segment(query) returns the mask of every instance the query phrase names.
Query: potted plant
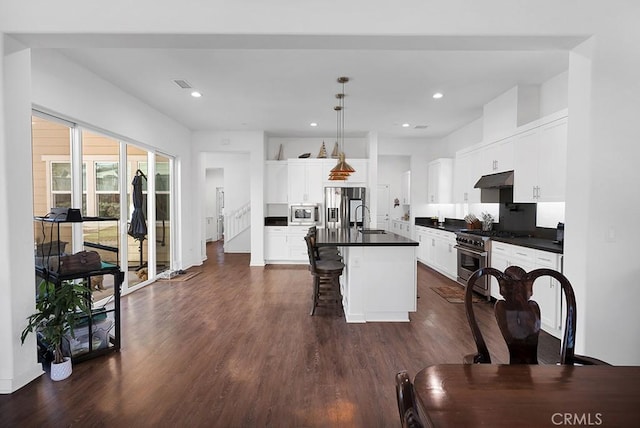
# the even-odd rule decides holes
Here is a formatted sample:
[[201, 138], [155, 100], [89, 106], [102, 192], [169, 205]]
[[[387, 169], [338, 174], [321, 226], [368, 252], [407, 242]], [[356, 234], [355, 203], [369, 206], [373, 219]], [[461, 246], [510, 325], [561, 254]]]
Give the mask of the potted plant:
[[67, 333], [74, 337], [74, 328], [80, 314], [90, 314], [90, 310], [88, 290], [85, 283], [77, 283], [73, 281], [63, 281], [59, 284], [44, 280], [38, 285], [38, 295], [36, 301], [36, 312], [27, 318], [28, 322], [27, 327], [22, 331], [21, 338], [23, 344], [28, 334], [35, 331], [39, 333], [44, 343], [53, 353], [54, 358], [52, 362], [50, 375], [53, 380], [63, 380], [71, 374], [71, 356], [63, 356], [62, 341]]

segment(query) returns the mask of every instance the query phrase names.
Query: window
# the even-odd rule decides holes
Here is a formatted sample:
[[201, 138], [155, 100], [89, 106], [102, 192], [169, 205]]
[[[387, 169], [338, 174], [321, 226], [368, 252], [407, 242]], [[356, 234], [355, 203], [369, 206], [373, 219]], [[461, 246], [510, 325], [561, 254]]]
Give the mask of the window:
[[[68, 208], [72, 206], [71, 197], [71, 165], [69, 162], [55, 161], [50, 162], [50, 193], [51, 207], [61, 207]], [[82, 198], [83, 204], [83, 212], [86, 212], [86, 165], [83, 164], [83, 194]]]
[[94, 168], [95, 178], [96, 211], [98, 216], [105, 217], [118, 217], [120, 208], [119, 179], [119, 167], [117, 162], [95, 162]]

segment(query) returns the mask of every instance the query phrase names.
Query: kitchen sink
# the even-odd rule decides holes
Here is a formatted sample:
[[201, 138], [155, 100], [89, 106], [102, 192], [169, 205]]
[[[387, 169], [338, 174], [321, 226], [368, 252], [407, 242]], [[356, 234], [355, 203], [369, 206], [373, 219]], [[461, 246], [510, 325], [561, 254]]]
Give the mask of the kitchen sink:
[[385, 234], [386, 232], [386, 230], [382, 229], [364, 229], [360, 228], [359, 231], [360, 232], [363, 234]]

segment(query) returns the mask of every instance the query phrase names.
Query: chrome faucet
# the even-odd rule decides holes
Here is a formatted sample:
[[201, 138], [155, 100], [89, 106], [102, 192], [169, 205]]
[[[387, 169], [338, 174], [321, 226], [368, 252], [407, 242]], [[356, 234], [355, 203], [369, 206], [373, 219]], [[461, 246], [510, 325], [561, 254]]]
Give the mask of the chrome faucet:
[[[365, 229], [367, 228], [371, 221], [370, 212], [369, 208], [366, 205], [362, 204], [355, 208], [354, 215], [354, 225], [357, 230], [357, 216], [358, 208], [362, 208], [362, 215], [361, 219], [362, 223], [362, 228]], [[368, 220], [366, 224], [365, 223], [365, 212], [366, 210]]]

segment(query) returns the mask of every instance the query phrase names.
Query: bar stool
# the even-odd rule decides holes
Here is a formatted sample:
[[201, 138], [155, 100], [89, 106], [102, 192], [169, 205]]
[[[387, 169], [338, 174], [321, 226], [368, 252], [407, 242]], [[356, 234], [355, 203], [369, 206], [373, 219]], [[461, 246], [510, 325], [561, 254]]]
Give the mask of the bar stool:
[[344, 268], [344, 264], [337, 260], [317, 260], [314, 253], [313, 238], [308, 234], [305, 238], [307, 246], [310, 265], [310, 271], [313, 278], [312, 303], [312, 307], [310, 315], [314, 315], [316, 307], [325, 302], [334, 302], [341, 305], [342, 299], [339, 280]]
[[315, 245], [316, 234], [317, 230], [316, 226], [311, 226], [308, 231], [308, 236], [312, 237], [312, 246], [314, 250], [314, 253], [317, 260], [342, 260], [338, 246], [319, 247]]

